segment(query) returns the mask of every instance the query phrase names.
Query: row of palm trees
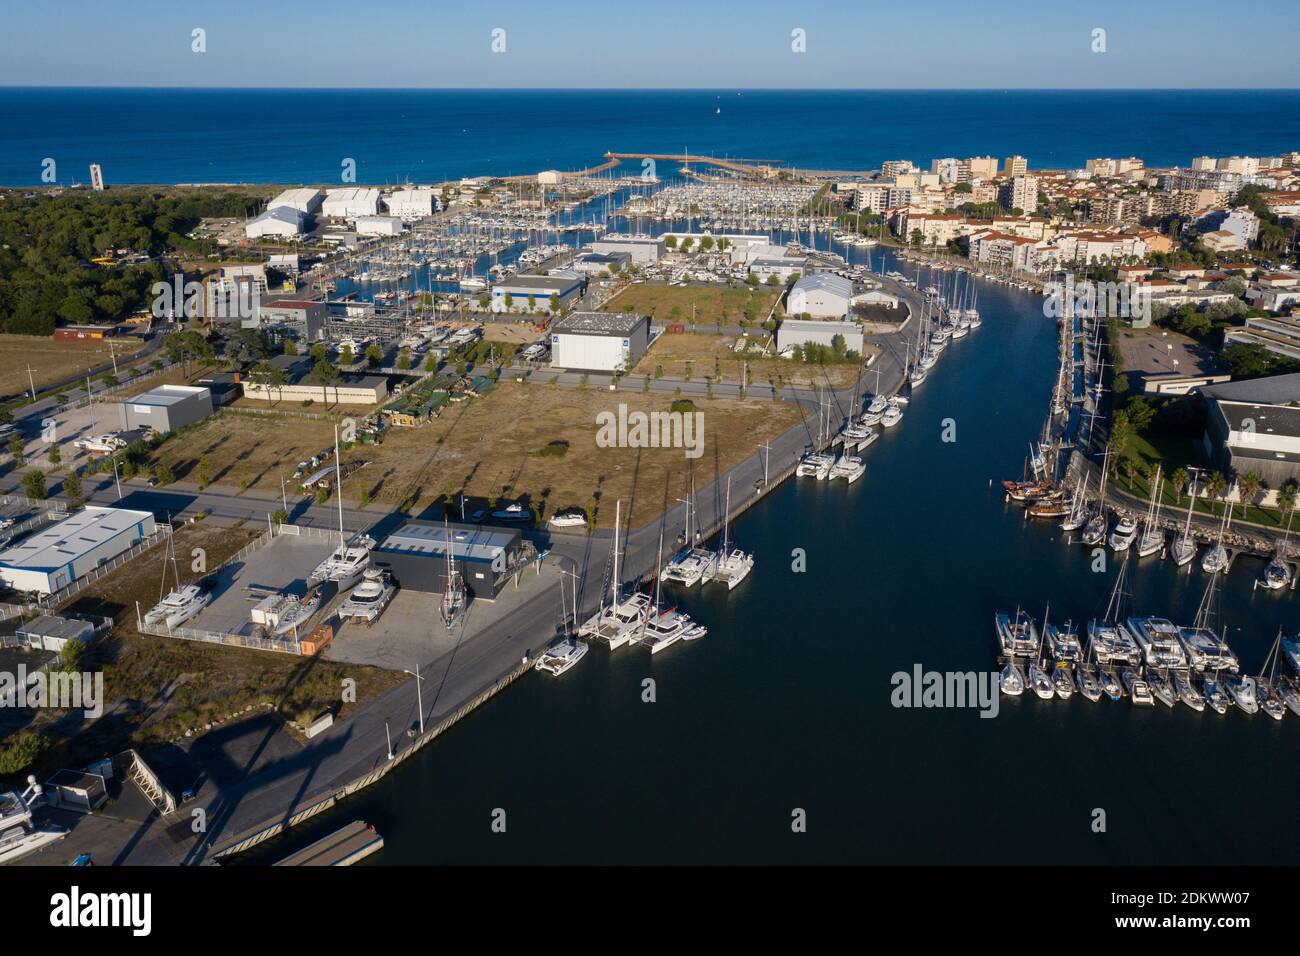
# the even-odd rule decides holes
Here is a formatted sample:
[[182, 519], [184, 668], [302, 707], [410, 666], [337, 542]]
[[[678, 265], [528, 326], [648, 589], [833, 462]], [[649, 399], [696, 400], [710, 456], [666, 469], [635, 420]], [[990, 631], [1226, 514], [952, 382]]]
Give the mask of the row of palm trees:
[[[1238, 474], [1233, 481], [1218, 470], [1197, 476], [1196, 485], [1210, 502], [1211, 514], [1215, 513], [1215, 502], [1219, 500], [1228, 501], [1227, 497], [1235, 490], [1239, 502], [1243, 504], [1243, 511], [1250, 506], [1261, 491], [1266, 490], [1267, 485], [1255, 472], [1249, 471]], [[1300, 501], [1300, 483], [1291, 478], [1276, 491], [1276, 506], [1280, 515], [1280, 523], [1285, 523]], [[1177, 467], [1169, 475], [1175, 493], [1176, 501], [1180, 504], [1185, 493], [1190, 493], [1191, 476], [1185, 467]], [[1134, 466], [1130, 460], [1124, 459], [1117, 466], [1123, 471], [1130, 487], [1133, 488]], [[1234, 502], [1228, 502], [1230, 508]]]

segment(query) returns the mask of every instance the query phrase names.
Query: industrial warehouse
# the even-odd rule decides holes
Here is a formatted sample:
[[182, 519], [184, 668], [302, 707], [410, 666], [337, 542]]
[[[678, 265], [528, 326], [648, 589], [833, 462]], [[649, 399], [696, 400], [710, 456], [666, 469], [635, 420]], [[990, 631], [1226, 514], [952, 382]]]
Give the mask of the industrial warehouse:
[[517, 572], [524, 549], [521, 536], [518, 530], [463, 524], [442, 524], [412, 520], [404, 524], [382, 541], [371, 555], [376, 566], [387, 568], [405, 589], [439, 594], [445, 590], [448, 566], [448, 544], [450, 539], [450, 563], [477, 600], [491, 600], [497, 596], [511, 575]]
[[572, 370], [612, 372], [630, 370], [646, 351], [650, 342], [650, 320], [648, 316], [627, 312], [575, 312], [554, 323], [551, 333], [552, 366]]
[[88, 505], [67, 518], [28, 537], [21, 542], [0, 552], [0, 581], [16, 591], [47, 595], [58, 591], [93, 570], [119, 556], [156, 532], [154, 514], [144, 511]]

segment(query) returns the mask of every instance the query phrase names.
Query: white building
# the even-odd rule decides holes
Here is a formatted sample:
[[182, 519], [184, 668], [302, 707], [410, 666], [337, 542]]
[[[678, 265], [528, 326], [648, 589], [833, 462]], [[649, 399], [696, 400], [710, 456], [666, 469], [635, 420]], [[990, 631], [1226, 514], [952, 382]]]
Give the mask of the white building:
[[627, 371], [634, 367], [648, 347], [650, 324], [649, 316], [632, 313], [575, 312], [556, 322], [551, 328], [551, 367], [576, 370], [609, 372]]
[[637, 236], [620, 234], [608, 234], [590, 244], [591, 251], [601, 254], [626, 253], [630, 255], [633, 263], [639, 265], [648, 265], [653, 264], [664, 255], [666, 250], [664, 237]]
[[283, 207], [294, 209], [306, 215], [312, 215], [319, 211], [324, 197], [320, 189], [305, 187], [285, 190], [270, 201], [268, 209]]
[[390, 214], [404, 220], [411, 221], [431, 217], [439, 208], [438, 199], [434, 189], [426, 187], [413, 187], [395, 191], [387, 197], [386, 204]]
[[393, 236], [400, 235], [404, 229], [402, 219], [391, 216], [360, 216], [355, 219], [355, 230], [359, 236]]
[[277, 206], [269, 209], [247, 223], [245, 227], [246, 237], [252, 239], [268, 237], [292, 238], [301, 235], [304, 230], [305, 215], [295, 208], [287, 206]]
[[28, 537], [17, 544], [0, 551], [0, 580], [16, 591], [50, 594], [60, 590], [101, 565], [105, 564], [155, 532], [156, 524], [152, 512], [88, 505], [67, 518]]
[[801, 277], [792, 287], [787, 297], [786, 312], [792, 316], [808, 315], [818, 318], [843, 318], [849, 311], [853, 296], [852, 280], [831, 273], [817, 273]]
[[337, 219], [353, 219], [364, 216], [376, 216], [379, 212], [380, 192], [377, 188], [363, 187], [343, 187], [329, 190], [322, 206], [322, 212], [324, 216]]
[[843, 340], [846, 350], [852, 350], [861, 355], [864, 347], [864, 336], [861, 328], [857, 323], [843, 320], [831, 321], [788, 319], [778, 327], [776, 338], [778, 353], [783, 353], [797, 345], [815, 344], [833, 348], [835, 338], [839, 337]]

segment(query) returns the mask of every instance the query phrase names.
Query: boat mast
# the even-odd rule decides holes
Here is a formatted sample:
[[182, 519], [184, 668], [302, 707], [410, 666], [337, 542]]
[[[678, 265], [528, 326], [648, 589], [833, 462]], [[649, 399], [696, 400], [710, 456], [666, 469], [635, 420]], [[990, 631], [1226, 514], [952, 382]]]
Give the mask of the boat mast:
[[341, 477], [341, 468], [339, 448], [339, 435], [337, 422], [334, 428], [334, 443], [336, 478], [335, 490], [337, 502], [340, 542], [341, 547], [345, 544], [343, 524], [342, 490]]

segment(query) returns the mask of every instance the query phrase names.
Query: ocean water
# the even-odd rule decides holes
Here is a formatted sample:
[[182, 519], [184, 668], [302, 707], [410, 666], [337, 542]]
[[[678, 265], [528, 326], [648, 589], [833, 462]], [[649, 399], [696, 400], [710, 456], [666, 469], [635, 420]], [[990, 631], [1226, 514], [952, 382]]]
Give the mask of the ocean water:
[[107, 183], [249, 182], [264, 183], [338, 183], [344, 159], [355, 159], [358, 182], [379, 184], [596, 166], [604, 152], [681, 152], [776, 160], [802, 167], [861, 170], [904, 157], [921, 164], [942, 156], [1025, 154], [1033, 168], [1080, 167], [1088, 157], [1137, 155], [1154, 165], [1188, 164], [1194, 155], [1269, 154], [1300, 147], [1300, 91], [616, 91], [292, 90], [0, 88], [0, 185], [31, 185], [41, 182], [42, 160], [54, 158], [60, 183], [87, 182], [89, 163], [102, 164]]
[[[996, 719], [957, 709], [895, 709], [890, 699], [895, 671], [991, 671], [995, 666], [994, 612], [1020, 607], [1082, 624], [1104, 612], [1119, 564], [1095, 572], [1086, 549], [1066, 542], [1055, 522], [1027, 522], [1020, 507], [1004, 503], [998, 479], [1019, 475], [1026, 446], [1042, 423], [1054, 380], [1056, 331], [1035, 295], [980, 281], [981, 330], [950, 344], [898, 425], [864, 452], [868, 473], [853, 485], [792, 478], [732, 524], [735, 542], [758, 555], [752, 576], [731, 593], [713, 587], [673, 592], [670, 598], [711, 629], [707, 637], [651, 656], [641, 648], [594, 646], [579, 665], [559, 679], [532, 677], [517, 682], [379, 784], [259, 852], [265, 862], [357, 817], [377, 824], [387, 843], [376, 863], [1295, 863], [1300, 849], [1279, 821], [1277, 802], [1300, 788], [1300, 719], [1134, 706], [1127, 701], [1002, 699]], [[1222, 584], [1223, 623], [1246, 669], [1257, 673], [1280, 626], [1294, 627], [1297, 596], [1251, 590], [1263, 562], [1243, 557]], [[1208, 580], [1196, 564], [1191, 574], [1154, 555], [1130, 566], [1126, 614], [1153, 614], [1190, 624]], [[807, 813], [807, 833], [790, 831], [795, 808]], [[506, 834], [489, 828], [495, 809], [506, 810]], [[643, 679], [656, 680], [656, 702], [642, 702]], [[795, 548], [806, 550], [807, 572], [792, 570]], [[1097, 809], [1105, 812], [1105, 833], [1092, 830]], [[949, 418], [957, 441], [941, 440]]]

